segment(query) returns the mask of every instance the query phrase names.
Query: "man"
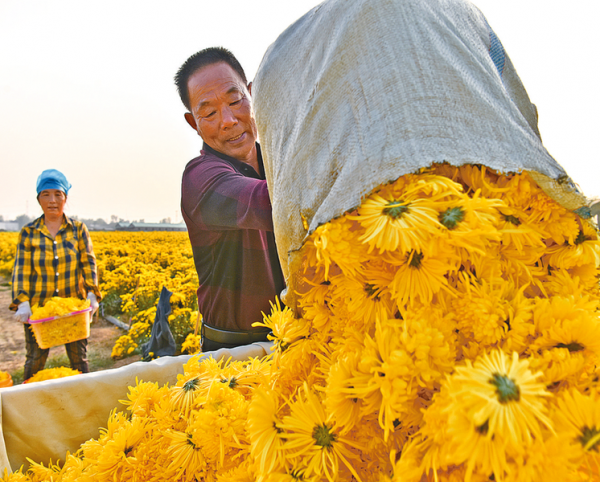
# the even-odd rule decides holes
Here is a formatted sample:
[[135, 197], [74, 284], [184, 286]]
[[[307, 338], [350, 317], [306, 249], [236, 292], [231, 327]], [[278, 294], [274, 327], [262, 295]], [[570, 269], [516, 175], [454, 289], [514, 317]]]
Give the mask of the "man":
[[274, 240], [271, 207], [257, 135], [257, 130], [250, 98], [251, 84], [247, 84], [244, 71], [232, 53], [223, 48], [209, 48], [192, 55], [180, 68], [175, 79], [181, 99], [188, 110], [184, 118], [204, 141], [200, 156], [190, 161], [184, 171], [182, 182], [182, 214], [187, 226], [199, 279], [198, 298], [199, 311], [203, 314], [202, 348], [205, 352], [224, 347], [232, 347], [259, 341], [266, 341], [267, 332], [252, 327], [252, 323], [262, 320], [262, 312], [270, 313], [270, 304], [285, 287]]

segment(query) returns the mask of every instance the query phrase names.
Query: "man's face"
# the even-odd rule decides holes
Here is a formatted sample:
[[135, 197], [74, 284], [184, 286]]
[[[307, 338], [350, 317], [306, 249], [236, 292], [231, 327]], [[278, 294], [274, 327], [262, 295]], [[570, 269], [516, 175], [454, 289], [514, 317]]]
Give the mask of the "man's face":
[[244, 162], [250, 162], [256, 155], [255, 144], [257, 136], [257, 130], [248, 89], [238, 74], [226, 63], [221, 62], [204, 67], [193, 74], [188, 81], [188, 89], [191, 108], [191, 113], [186, 114], [186, 119], [208, 145], [217, 151]]

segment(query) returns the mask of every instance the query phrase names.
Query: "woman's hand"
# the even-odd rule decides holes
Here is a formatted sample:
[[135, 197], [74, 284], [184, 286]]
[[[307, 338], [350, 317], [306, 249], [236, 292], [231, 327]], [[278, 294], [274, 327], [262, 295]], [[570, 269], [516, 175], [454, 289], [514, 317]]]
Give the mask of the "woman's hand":
[[19, 304], [16, 312], [14, 316], [15, 320], [22, 323], [26, 323], [32, 314], [30, 305], [28, 301], [24, 301]]
[[92, 310], [91, 316], [93, 316], [98, 309], [99, 305], [96, 295], [92, 292], [88, 292], [87, 297], [87, 298], [90, 302], [90, 306]]

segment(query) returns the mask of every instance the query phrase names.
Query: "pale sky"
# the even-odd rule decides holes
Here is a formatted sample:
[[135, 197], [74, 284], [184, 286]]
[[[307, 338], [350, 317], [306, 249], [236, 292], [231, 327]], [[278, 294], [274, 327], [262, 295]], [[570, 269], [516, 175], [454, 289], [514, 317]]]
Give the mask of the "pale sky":
[[[50, 167], [63, 171], [73, 185], [65, 212], [84, 218], [109, 218], [113, 213], [125, 219], [156, 222], [163, 218], [181, 221], [179, 206], [181, 174], [187, 162], [199, 154], [201, 140], [182, 118], [185, 111], [176, 92], [172, 77], [188, 56], [206, 47], [220, 45], [230, 48], [245, 68], [248, 79], [252, 79], [267, 48], [285, 28], [317, 4], [316, 0], [239, 1], [143, 0], [0, 0], [0, 213], [6, 221], [26, 212], [33, 217], [42, 213], [36, 201], [35, 182], [41, 171]], [[539, 113], [542, 138], [547, 149], [589, 197], [600, 197], [600, 155], [595, 147], [600, 109], [597, 24], [600, 14], [599, 0], [475, 0], [502, 42]]]

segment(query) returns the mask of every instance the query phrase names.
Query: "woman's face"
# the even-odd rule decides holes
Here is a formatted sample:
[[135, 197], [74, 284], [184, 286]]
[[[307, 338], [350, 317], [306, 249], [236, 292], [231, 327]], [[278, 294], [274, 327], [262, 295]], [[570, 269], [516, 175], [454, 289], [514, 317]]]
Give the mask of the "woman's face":
[[67, 198], [64, 192], [54, 189], [48, 189], [41, 192], [38, 197], [38, 201], [41, 206], [45, 216], [48, 216], [52, 218], [58, 217], [62, 217]]

